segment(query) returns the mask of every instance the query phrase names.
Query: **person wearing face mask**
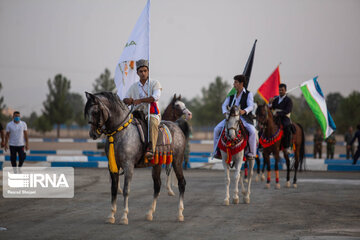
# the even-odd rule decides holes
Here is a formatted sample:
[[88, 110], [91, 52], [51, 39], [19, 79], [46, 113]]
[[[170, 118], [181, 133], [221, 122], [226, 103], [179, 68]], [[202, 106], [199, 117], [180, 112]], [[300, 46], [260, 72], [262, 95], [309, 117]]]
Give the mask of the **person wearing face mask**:
[[29, 145], [28, 140], [27, 127], [26, 123], [20, 120], [20, 112], [15, 111], [13, 115], [13, 121], [9, 122], [6, 127], [5, 145], [4, 147], [6, 152], [10, 147], [10, 156], [11, 164], [13, 168], [15, 173], [17, 172], [17, 164], [16, 160], [18, 154], [19, 157], [19, 162], [18, 166], [19, 168], [19, 172], [23, 164], [26, 156], [25, 153], [25, 149], [27, 152]]

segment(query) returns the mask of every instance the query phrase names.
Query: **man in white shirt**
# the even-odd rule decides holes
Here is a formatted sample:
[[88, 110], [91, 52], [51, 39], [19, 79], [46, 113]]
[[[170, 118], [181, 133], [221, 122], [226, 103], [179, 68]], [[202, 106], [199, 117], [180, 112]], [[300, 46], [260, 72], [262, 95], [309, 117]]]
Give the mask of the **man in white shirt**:
[[[244, 84], [247, 78], [243, 75], [235, 75], [233, 86], [237, 91], [236, 95], [232, 95], [226, 98], [222, 106], [222, 112], [226, 118], [227, 106], [231, 107], [233, 103], [234, 96], [236, 99], [234, 104], [240, 107], [240, 114], [241, 114], [240, 118], [245, 127], [249, 133], [249, 138], [248, 143], [250, 147], [250, 150], [247, 155], [248, 159], [252, 158], [256, 156], [256, 131], [253, 122], [252, 111], [254, 108], [253, 94], [244, 88]], [[214, 129], [214, 152], [216, 155], [217, 144], [219, 140], [221, 132], [225, 125], [225, 119], [219, 123]]]
[[5, 146], [5, 150], [6, 152], [10, 145], [10, 157], [12, 166], [15, 172], [16, 170], [17, 165], [16, 161], [17, 155], [18, 153], [19, 159], [19, 163], [18, 168], [22, 167], [24, 161], [26, 156], [24, 150], [28, 150], [28, 145], [29, 147], [28, 140], [27, 127], [26, 123], [20, 120], [20, 113], [16, 110], [13, 115], [13, 121], [9, 122], [6, 127]]
[[147, 151], [145, 155], [148, 159], [152, 159], [154, 154], [157, 142], [158, 134], [158, 127], [161, 120], [161, 116], [160, 111], [158, 106], [158, 102], [160, 98], [162, 89], [160, 84], [158, 81], [151, 79], [149, 88], [149, 66], [147, 60], [140, 60], [136, 62], [137, 73], [140, 79], [140, 81], [133, 84], [129, 89], [123, 101], [125, 104], [130, 105], [132, 104], [137, 105], [145, 103], [139, 110], [143, 111], [146, 116], [148, 115], [148, 104], [150, 104], [150, 139], [151, 145], [149, 144]]

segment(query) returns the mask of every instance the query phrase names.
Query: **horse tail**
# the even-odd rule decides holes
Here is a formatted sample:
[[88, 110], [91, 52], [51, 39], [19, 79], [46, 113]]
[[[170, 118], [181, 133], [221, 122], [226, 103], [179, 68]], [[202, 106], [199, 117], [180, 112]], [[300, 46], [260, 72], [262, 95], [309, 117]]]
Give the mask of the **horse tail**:
[[305, 151], [305, 136], [303, 127], [298, 123], [296, 124], [300, 127], [301, 131], [302, 140], [301, 141], [299, 157], [300, 165], [300, 171], [304, 170], [304, 171], [306, 170], [304, 166], [302, 165], [304, 165]]
[[180, 118], [175, 121], [176, 125], [177, 124], [184, 134], [186, 139], [186, 141], [188, 141], [191, 131], [191, 129], [189, 123], [184, 119]]

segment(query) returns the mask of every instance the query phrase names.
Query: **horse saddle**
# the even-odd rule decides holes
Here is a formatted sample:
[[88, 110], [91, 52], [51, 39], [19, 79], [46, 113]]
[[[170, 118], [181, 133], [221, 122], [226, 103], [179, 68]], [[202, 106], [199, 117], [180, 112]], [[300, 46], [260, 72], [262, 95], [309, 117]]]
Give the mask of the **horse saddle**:
[[[159, 130], [158, 133], [157, 147], [156, 148], [166, 147], [170, 149], [170, 146], [172, 142], [172, 137], [171, 133], [169, 129], [164, 123], [160, 123], [158, 129]], [[141, 140], [143, 143], [147, 143], [147, 126], [146, 122], [141, 120], [141, 119], [135, 117], [133, 123], [136, 125], [140, 135]]]

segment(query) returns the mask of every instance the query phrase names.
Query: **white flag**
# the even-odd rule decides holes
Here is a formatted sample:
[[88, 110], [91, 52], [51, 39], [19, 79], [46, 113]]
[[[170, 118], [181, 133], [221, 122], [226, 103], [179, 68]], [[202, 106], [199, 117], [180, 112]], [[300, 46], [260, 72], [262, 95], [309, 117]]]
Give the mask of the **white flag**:
[[146, 5], [141, 14], [128, 40], [117, 64], [115, 71], [115, 76], [114, 80], [118, 91], [117, 93], [121, 100], [124, 98], [127, 91], [131, 85], [140, 79], [136, 73], [136, 61], [142, 59], [149, 60], [149, 53], [150, 49], [149, 45], [150, 35], [150, 0], [148, 0]]

